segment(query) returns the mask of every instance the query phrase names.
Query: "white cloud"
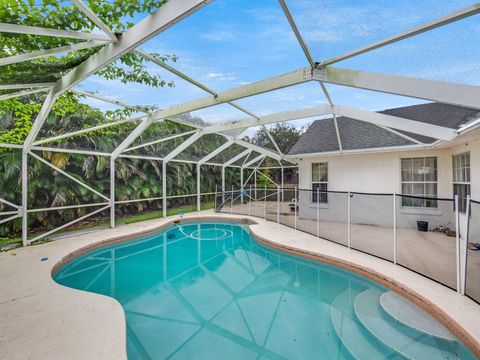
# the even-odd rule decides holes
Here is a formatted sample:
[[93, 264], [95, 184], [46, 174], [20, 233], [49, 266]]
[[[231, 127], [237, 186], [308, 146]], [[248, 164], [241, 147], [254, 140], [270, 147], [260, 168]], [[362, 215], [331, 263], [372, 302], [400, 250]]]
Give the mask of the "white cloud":
[[207, 76], [208, 78], [213, 79], [216, 81], [233, 81], [237, 80], [237, 77], [232, 73], [212, 72], [211, 72], [207, 74]]
[[340, 42], [342, 39], [339, 35], [332, 32], [315, 30], [317, 31], [306, 32], [306, 40], [309, 41], [319, 42], [336, 43]]
[[235, 37], [233, 33], [228, 31], [212, 31], [214, 32], [209, 32], [201, 34], [201, 38], [205, 40], [218, 42], [222, 42], [231, 40], [235, 39]]

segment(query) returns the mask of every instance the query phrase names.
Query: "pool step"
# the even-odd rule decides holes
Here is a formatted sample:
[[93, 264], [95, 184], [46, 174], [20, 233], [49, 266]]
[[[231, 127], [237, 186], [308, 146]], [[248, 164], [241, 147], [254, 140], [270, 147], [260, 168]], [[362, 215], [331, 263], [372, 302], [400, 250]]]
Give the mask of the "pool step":
[[331, 319], [335, 330], [342, 343], [354, 358], [360, 360], [367, 359], [371, 360], [392, 359], [404, 359], [392, 350], [386, 347], [380, 342], [371, 336], [355, 317], [353, 306], [353, 300], [359, 293], [350, 289], [337, 296], [333, 302], [331, 308]]
[[392, 318], [382, 310], [380, 303], [380, 298], [383, 292], [376, 289], [370, 289], [360, 293], [355, 297], [353, 306], [355, 315], [366, 329], [379, 340], [384, 344], [403, 356], [409, 359], [422, 360], [428, 360], [441, 359], [446, 360], [459, 359], [457, 347], [455, 342], [447, 342], [405, 326]]
[[447, 341], [457, 341], [456, 337], [434, 318], [424, 310], [420, 308], [404, 297], [392, 291], [387, 291], [380, 296], [380, 304], [383, 310], [395, 320], [419, 332]]

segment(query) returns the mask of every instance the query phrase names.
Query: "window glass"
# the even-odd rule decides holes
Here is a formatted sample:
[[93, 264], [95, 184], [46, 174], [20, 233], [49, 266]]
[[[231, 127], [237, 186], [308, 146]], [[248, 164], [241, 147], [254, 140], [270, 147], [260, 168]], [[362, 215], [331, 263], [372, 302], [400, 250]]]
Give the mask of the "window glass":
[[401, 159], [401, 168], [402, 194], [415, 196], [421, 198], [405, 198], [402, 202], [402, 206], [425, 207], [437, 207], [437, 200], [426, 198], [437, 198], [437, 180], [438, 176], [437, 169], [437, 157], [422, 157], [420, 158], [409, 158]]
[[[328, 186], [328, 162], [322, 162], [320, 163], [312, 163], [312, 202], [317, 203], [317, 202], [324, 203], [328, 203], [328, 192], [327, 194]], [[318, 199], [316, 198], [318, 193]]]
[[466, 210], [467, 196], [470, 195], [470, 153], [461, 153], [463, 154], [454, 155], [452, 160], [453, 170], [453, 191], [454, 195], [458, 195], [459, 201], [459, 211], [465, 214]]

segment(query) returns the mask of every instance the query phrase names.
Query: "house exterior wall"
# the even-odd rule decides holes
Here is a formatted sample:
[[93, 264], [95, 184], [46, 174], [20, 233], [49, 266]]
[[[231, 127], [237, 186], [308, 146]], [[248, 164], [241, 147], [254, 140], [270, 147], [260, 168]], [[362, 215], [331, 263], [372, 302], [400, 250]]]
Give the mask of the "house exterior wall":
[[[307, 157], [299, 160], [299, 189], [312, 189], [312, 163], [319, 162], [328, 162], [328, 191], [344, 191], [368, 193], [401, 193], [401, 158], [433, 156], [437, 157], [438, 185], [437, 190], [439, 198], [453, 199], [453, 183], [452, 156], [469, 151], [470, 155], [471, 191], [472, 199], [480, 201], [480, 131], [463, 142], [458, 142], [450, 147], [442, 149], [422, 149], [402, 151]], [[393, 196], [354, 195], [351, 199], [351, 219], [352, 223], [393, 226]], [[440, 200], [436, 209], [401, 207], [401, 199], [397, 197], [396, 203], [397, 221], [397, 227], [416, 228], [416, 220], [423, 220], [428, 221], [430, 230], [441, 225], [455, 229], [455, 216], [452, 203]], [[345, 221], [347, 209], [347, 194], [329, 194], [328, 204], [320, 204], [320, 218], [328, 221]], [[317, 215], [316, 204], [312, 203], [311, 195], [306, 192], [299, 192], [299, 216], [304, 218], [315, 219]], [[466, 215], [460, 214], [461, 234], [465, 234], [466, 224]]]

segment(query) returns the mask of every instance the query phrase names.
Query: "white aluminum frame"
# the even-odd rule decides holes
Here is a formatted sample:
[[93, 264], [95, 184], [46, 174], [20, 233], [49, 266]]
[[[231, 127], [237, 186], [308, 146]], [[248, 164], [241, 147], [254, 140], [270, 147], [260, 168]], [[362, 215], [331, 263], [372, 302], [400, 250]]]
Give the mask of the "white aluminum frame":
[[[479, 13], [480, 7], [474, 5], [454, 12], [401, 33], [327, 60], [314, 59], [284, 0], [278, 1], [304, 54], [309, 66], [290, 72], [224, 91], [216, 92], [198, 81], [142, 51], [139, 46], [196, 11], [209, 4], [213, 0], [171, 0], [118, 37], [82, 0], [71, 0], [104, 34], [77, 32], [11, 24], [0, 23], [0, 32], [49, 36], [85, 40], [80, 43], [0, 59], [0, 66], [67, 51], [102, 45], [100, 50], [54, 83], [0, 85], [0, 90], [20, 90], [0, 96], [1, 100], [48, 90], [48, 95], [23, 145], [0, 143], [0, 147], [22, 149], [22, 206], [14, 205], [23, 221], [22, 236], [24, 245], [56, 231], [56, 229], [27, 241], [27, 213], [46, 209], [28, 209], [27, 196], [27, 169], [28, 157], [32, 156], [102, 197], [107, 203], [59, 207], [54, 209], [64, 209], [85, 206], [105, 206], [73, 222], [110, 207], [111, 227], [115, 225], [115, 204], [150, 200], [146, 199], [115, 201], [115, 160], [120, 157], [162, 161], [162, 197], [164, 217], [166, 213], [166, 171], [167, 162], [193, 163], [197, 165], [197, 193], [190, 196], [197, 196], [200, 210], [200, 170], [202, 165], [213, 165], [222, 167], [222, 186], [226, 167], [240, 168], [243, 186], [243, 171], [261, 159], [250, 176], [255, 174], [265, 159], [286, 160], [295, 163], [295, 159], [282, 153], [265, 125], [281, 122], [308, 118], [314, 116], [333, 115], [339, 149], [331, 154], [349, 153], [343, 150], [338, 128], [339, 116], [344, 116], [371, 123], [415, 143], [401, 148], [423, 148], [430, 147], [399, 131], [405, 131], [438, 139], [436, 143], [443, 141], [450, 141], [463, 132], [439, 126], [367, 111], [333, 103], [324, 83], [328, 83], [417, 98], [480, 109], [480, 86], [435, 81], [331, 67], [330, 65], [417, 35]], [[74, 89], [77, 84], [123, 55], [132, 51], [208, 93], [206, 97], [153, 112], [144, 111], [138, 107], [82, 90]], [[89, 128], [40, 140], [36, 139], [57, 97], [66, 91], [70, 91], [145, 113], [141, 116], [103, 124]], [[237, 104], [235, 100], [303, 83], [317, 81], [329, 105], [259, 116]], [[111, 168], [110, 197], [105, 196], [32, 152], [34, 150], [73, 153], [109, 157]], [[47, 147], [39, 145], [109, 127], [120, 125], [127, 122], [140, 123], [112, 153]], [[222, 124], [203, 127], [177, 120], [170, 117], [220, 104], [227, 104], [245, 113], [248, 118]], [[152, 123], [166, 119], [191, 126], [193, 130], [134, 146], [130, 146]], [[185, 149], [206, 134], [221, 134], [228, 141], [198, 161], [175, 159]], [[163, 157], [125, 154], [133, 150], [188, 135], [187, 139], [172, 152]], [[276, 151], [263, 148], [239, 138], [244, 130], [257, 126], [263, 126]], [[223, 164], [208, 162], [234, 143], [246, 149]], [[253, 151], [261, 154], [253, 159], [248, 159]], [[243, 158], [245, 162], [240, 166], [233, 164]], [[230, 135], [233, 129], [238, 131], [235, 136]], [[280, 167], [267, 168], [289, 168], [280, 163]], [[64, 228], [74, 222], [59, 227]], [[469, 125], [466, 131], [473, 127]]]

